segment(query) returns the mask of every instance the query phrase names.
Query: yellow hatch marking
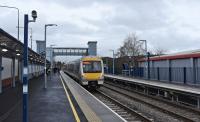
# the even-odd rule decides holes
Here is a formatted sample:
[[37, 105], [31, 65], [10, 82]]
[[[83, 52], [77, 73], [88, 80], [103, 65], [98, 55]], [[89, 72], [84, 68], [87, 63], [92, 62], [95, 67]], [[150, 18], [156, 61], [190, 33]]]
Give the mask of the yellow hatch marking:
[[60, 77], [62, 84], [64, 88], [65, 92], [70, 104], [72, 110], [76, 120], [76, 122], [80, 122], [79, 116], [78, 115], [73, 104], [69, 95], [67, 91], [63, 81], [61, 77]]

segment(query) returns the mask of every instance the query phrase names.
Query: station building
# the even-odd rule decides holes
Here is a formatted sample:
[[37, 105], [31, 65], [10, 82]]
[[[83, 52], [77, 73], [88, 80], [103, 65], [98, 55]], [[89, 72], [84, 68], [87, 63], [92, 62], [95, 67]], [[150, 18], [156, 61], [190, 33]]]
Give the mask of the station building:
[[[0, 93], [1, 93], [5, 90], [10, 87], [15, 87], [19, 82], [19, 84], [22, 83], [23, 75], [22, 76], [23, 72], [23, 43], [18, 40], [2, 29], [0, 27]], [[28, 53], [29, 53], [28, 57], [29, 61], [28, 70], [28, 78], [30, 79], [36, 76], [43, 74], [44, 70], [44, 57], [43, 57], [31, 49], [29, 47]]]

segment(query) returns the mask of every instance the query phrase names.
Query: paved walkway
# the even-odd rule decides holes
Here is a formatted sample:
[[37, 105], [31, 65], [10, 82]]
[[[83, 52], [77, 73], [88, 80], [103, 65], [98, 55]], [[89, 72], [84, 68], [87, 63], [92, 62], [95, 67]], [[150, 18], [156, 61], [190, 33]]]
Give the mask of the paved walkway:
[[[48, 88], [46, 89], [43, 88], [44, 84], [44, 81], [43, 77], [40, 77], [35, 79], [30, 82], [29, 86], [31, 86], [29, 90], [30, 95], [29, 96], [29, 121], [32, 122], [71, 122], [75, 121], [74, 116], [64, 90], [58, 74], [52, 76], [52, 78], [48, 77]], [[7, 122], [21, 122], [22, 120], [22, 103], [20, 103], [11, 113], [9, 117], [3, 121]]]
[[19, 105], [20, 101], [21, 97], [22, 99], [22, 94], [19, 93], [22, 93], [22, 88], [21, 84], [16, 84], [16, 87], [14, 88], [10, 88], [4, 89], [3, 93], [0, 94], [0, 121], [8, 116], [9, 115], [5, 113], [9, 113], [9, 110], [12, 110], [10, 109], [17, 105]]

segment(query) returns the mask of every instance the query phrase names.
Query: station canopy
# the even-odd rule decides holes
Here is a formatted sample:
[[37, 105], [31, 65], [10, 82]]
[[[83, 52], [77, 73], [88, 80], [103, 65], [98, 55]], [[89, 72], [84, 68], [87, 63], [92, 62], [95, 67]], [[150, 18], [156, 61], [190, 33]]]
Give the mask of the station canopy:
[[[2, 29], [0, 27], [0, 55], [4, 57], [11, 58], [15, 58], [21, 60], [23, 59], [23, 43], [18, 40], [6, 32]], [[31, 49], [29, 47], [28, 51], [28, 55], [29, 61], [35, 62], [38, 63], [44, 63], [44, 59], [46, 59]]]

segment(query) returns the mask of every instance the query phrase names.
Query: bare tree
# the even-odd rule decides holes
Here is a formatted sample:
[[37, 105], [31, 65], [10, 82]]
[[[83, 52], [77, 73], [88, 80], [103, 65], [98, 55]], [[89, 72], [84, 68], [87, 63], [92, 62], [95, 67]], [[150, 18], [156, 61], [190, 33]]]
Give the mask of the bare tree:
[[166, 54], [167, 50], [163, 48], [156, 48], [154, 52], [155, 53], [153, 54], [158, 56]]
[[128, 56], [132, 56], [130, 57], [135, 56], [139, 56], [142, 52], [143, 51], [141, 47], [143, 47], [140, 45], [142, 45], [138, 40], [136, 34], [134, 33], [130, 34], [125, 38], [125, 39], [122, 46], [118, 49], [118, 55], [119, 57]]
[[119, 58], [122, 57], [128, 57], [129, 62], [128, 60], [129, 67], [130, 66], [137, 66], [138, 64], [137, 60], [139, 59], [141, 54], [144, 54], [144, 49], [142, 49], [142, 44], [139, 40], [138, 42], [138, 39], [135, 33], [131, 33], [133, 34], [129, 34], [124, 40], [123, 44], [118, 50], [118, 54], [117, 54]]

